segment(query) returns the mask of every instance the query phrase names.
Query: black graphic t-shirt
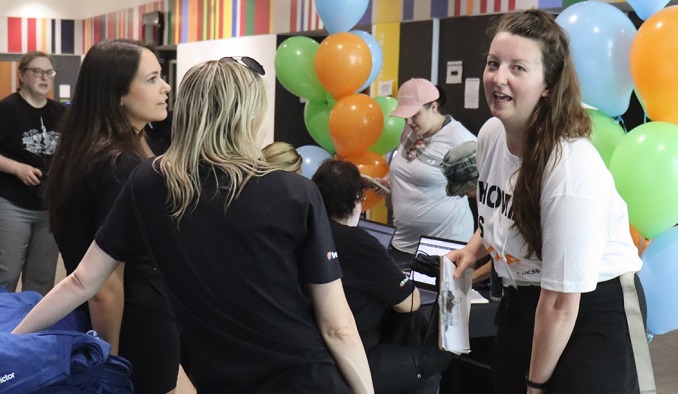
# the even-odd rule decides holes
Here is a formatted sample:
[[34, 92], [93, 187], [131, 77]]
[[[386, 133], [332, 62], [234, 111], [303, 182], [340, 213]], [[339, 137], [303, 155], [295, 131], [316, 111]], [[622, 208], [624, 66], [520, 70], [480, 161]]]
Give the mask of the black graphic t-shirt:
[[59, 134], [56, 130], [59, 119], [65, 109], [64, 105], [49, 99], [43, 108], [34, 108], [23, 99], [17, 91], [0, 101], [0, 155], [19, 162], [38, 168], [42, 173], [41, 184], [36, 186], [27, 186], [12, 174], [0, 172], [0, 197], [4, 198], [16, 205], [26, 209], [43, 210], [42, 194], [46, 185], [49, 164], [58, 144]]

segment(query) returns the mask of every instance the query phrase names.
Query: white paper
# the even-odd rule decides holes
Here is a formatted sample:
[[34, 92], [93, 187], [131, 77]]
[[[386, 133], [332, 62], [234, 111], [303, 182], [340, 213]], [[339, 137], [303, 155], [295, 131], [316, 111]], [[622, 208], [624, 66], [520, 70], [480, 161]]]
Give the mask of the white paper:
[[59, 97], [62, 99], [70, 98], [71, 96], [70, 90], [71, 86], [68, 84], [60, 84], [59, 87]]
[[469, 109], [479, 109], [479, 98], [480, 78], [467, 78], [465, 81], [464, 106], [464, 108]]
[[462, 81], [463, 61], [448, 61], [447, 65], [446, 84], [460, 84]]
[[390, 81], [384, 81], [379, 83], [378, 88], [378, 96], [392, 96], [393, 94], [393, 87], [394, 81], [392, 80], [388, 80]]
[[466, 354], [470, 352], [469, 328], [469, 323], [471, 304], [471, 298], [469, 294], [471, 290], [472, 274], [473, 270], [469, 269], [458, 279], [453, 279], [453, 274], [456, 267], [446, 256], [443, 259], [443, 265], [441, 275], [441, 280], [440, 295], [438, 301], [440, 313], [440, 338], [439, 343], [441, 349], [452, 352], [456, 354]]
[[489, 300], [481, 295], [477, 290], [471, 289], [470, 294], [471, 304], [482, 304], [489, 303]]

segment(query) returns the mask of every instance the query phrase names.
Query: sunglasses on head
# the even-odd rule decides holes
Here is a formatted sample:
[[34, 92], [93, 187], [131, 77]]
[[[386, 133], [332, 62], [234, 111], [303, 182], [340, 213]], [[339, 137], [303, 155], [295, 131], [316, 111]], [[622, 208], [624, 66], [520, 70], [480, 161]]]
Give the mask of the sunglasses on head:
[[229, 56], [227, 57], [222, 57], [219, 61], [231, 61], [236, 62], [246, 67], [252, 71], [260, 75], [265, 75], [265, 71], [263, 67], [259, 62], [254, 59], [250, 57], [244, 56]]

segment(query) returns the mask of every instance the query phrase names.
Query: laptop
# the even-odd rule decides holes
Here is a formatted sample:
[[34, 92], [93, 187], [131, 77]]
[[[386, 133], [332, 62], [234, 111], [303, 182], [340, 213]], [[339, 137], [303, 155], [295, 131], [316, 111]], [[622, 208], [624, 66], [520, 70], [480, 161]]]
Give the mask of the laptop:
[[397, 229], [393, 226], [365, 219], [360, 219], [357, 226], [363, 229], [379, 241], [382, 246], [387, 250], [390, 245], [391, 241]]
[[[453, 250], [463, 248], [466, 244], [466, 242], [451, 240], [429, 236], [421, 236], [414, 256], [420, 253], [425, 253], [429, 255], [444, 255]], [[422, 305], [426, 305], [434, 303], [437, 298], [437, 290], [435, 286], [436, 279], [413, 270], [412, 273], [412, 279], [420, 291]]]

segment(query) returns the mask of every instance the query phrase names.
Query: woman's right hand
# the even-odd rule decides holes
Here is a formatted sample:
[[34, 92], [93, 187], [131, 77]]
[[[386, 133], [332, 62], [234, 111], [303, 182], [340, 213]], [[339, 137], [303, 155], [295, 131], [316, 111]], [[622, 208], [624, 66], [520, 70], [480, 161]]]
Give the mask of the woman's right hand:
[[470, 251], [468, 247], [465, 247], [460, 249], [454, 250], [447, 253], [446, 257], [455, 264], [456, 267], [453, 276], [455, 279], [460, 278], [465, 271], [469, 268], [473, 267], [476, 261], [476, 254]]
[[40, 177], [42, 176], [42, 172], [39, 169], [23, 163], [17, 163], [14, 171], [14, 175], [23, 183], [28, 186], [35, 186], [40, 184]]

